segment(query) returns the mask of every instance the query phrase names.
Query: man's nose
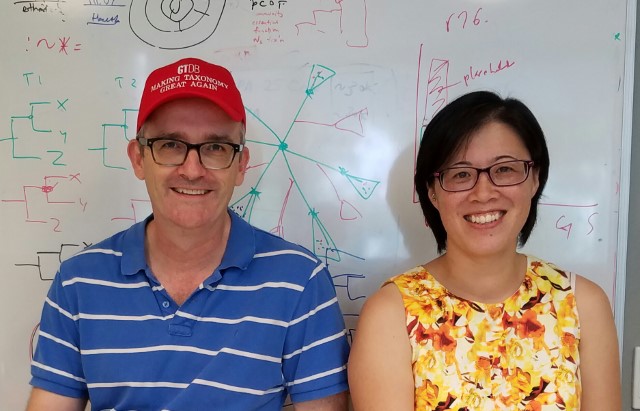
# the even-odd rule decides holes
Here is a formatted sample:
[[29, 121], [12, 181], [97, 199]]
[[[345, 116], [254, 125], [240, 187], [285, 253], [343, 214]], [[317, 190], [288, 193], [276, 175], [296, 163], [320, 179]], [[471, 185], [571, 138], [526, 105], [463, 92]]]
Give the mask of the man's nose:
[[180, 173], [191, 178], [198, 177], [206, 173], [206, 169], [201, 163], [198, 149], [194, 148], [189, 148], [184, 163], [180, 167]]

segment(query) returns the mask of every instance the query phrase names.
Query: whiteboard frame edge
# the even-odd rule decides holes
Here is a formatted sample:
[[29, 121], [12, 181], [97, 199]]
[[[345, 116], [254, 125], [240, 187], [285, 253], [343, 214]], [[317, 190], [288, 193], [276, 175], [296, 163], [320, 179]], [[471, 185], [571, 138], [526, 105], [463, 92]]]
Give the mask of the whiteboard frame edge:
[[616, 267], [616, 277], [614, 305], [614, 319], [618, 335], [619, 353], [622, 361], [624, 330], [624, 322], [625, 300], [627, 253], [629, 209], [630, 198], [631, 154], [633, 128], [633, 110], [636, 36], [636, 19], [637, 7], [636, 0], [629, 0], [627, 4], [627, 17], [625, 47], [625, 56], [622, 130], [620, 180], [620, 198], [618, 224]]

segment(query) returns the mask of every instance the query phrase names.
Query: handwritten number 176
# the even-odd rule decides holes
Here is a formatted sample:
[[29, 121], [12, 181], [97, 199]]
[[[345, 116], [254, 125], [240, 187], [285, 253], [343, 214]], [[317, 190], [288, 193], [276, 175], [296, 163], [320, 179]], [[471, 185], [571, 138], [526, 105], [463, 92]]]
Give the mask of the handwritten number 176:
[[[464, 10], [456, 14], [457, 13], [453, 13], [446, 19], [446, 31], [450, 33], [450, 26], [452, 18], [456, 16], [457, 21], [462, 23], [462, 29], [466, 28], [468, 17], [468, 12]], [[478, 9], [473, 17], [472, 21], [473, 25], [478, 26], [481, 22], [480, 17], [479, 19], [479, 14], [482, 8], [478, 8]]]

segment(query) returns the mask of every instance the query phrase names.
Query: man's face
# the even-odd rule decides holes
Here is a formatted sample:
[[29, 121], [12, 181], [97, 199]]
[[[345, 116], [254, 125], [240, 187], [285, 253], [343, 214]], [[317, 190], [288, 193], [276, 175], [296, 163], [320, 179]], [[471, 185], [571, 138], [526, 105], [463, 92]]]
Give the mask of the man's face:
[[[150, 147], [144, 147], [141, 152], [138, 142], [134, 140], [129, 143], [128, 152], [136, 177], [145, 181], [152, 205], [155, 222], [169, 228], [189, 229], [194, 228], [217, 229], [227, 218], [227, 208], [235, 187], [243, 182], [245, 169], [249, 160], [249, 153], [247, 149], [236, 156], [228, 169], [211, 170], [203, 167], [196, 150], [190, 150], [183, 165], [175, 166], [167, 166], [155, 164]], [[175, 100], [164, 104], [155, 110], [145, 123], [143, 130], [144, 137], [148, 139], [163, 137], [177, 139], [190, 143], [199, 143], [208, 141], [242, 143], [243, 125], [230, 119], [228, 115], [217, 105], [205, 99], [192, 98]]]

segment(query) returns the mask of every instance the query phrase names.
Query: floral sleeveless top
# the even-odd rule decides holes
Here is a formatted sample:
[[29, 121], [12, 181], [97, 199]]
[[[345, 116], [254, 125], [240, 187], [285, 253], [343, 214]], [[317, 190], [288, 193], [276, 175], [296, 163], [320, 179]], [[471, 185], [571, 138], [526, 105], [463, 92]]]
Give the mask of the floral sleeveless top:
[[421, 266], [388, 280], [397, 285], [403, 297], [407, 319], [407, 326], [413, 354], [412, 362], [415, 385], [415, 410], [424, 411], [483, 411], [512, 410], [541, 411], [578, 411], [580, 407], [581, 387], [579, 373], [579, 322], [570, 274], [534, 257], [528, 256], [528, 268], [523, 282], [517, 291], [503, 303], [491, 304], [477, 303], [460, 298], [450, 293]]

